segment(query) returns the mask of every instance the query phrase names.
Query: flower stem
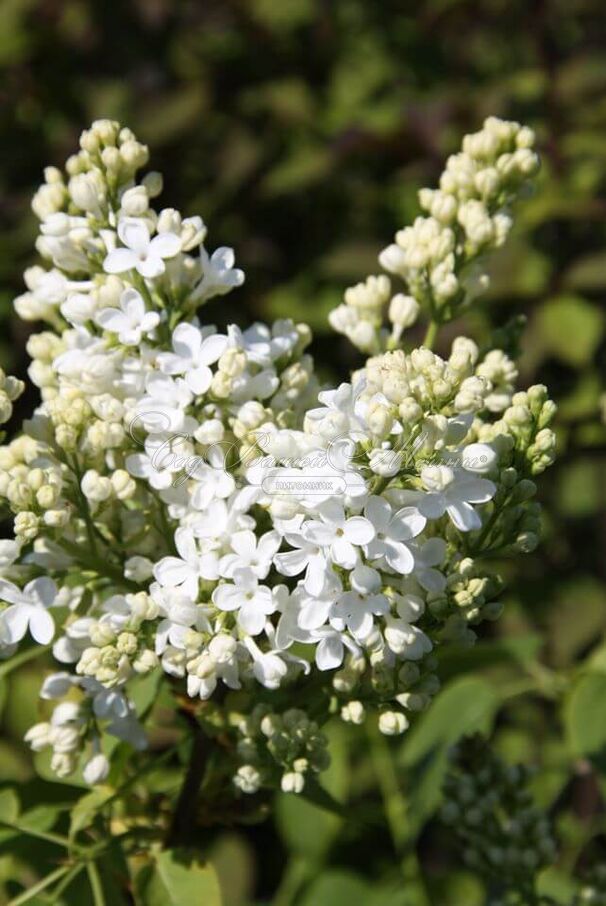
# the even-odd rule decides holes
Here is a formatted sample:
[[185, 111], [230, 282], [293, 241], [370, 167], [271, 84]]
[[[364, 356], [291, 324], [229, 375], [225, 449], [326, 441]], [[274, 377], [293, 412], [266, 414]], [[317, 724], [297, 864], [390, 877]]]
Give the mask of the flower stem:
[[14, 670], [20, 667], [24, 664], [40, 656], [49, 650], [51, 646], [45, 646], [35, 645], [35, 646], [19, 653], [14, 656], [0, 665], [0, 679], [2, 679]]
[[86, 866], [90, 885], [93, 896], [93, 900], [94, 906], [105, 906], [105, 899], [102, 886], [101, 881], [96, 863], [93, 861], [89, 861]]
[[384, 809], [396, 853], [401, 859], [401, 869], [405, 879], [415, 890], [417, 903], [421, 906], [431, 906], [423, 883], [421, 870], [417, 856], [412, 845], [413, 832], [408, 818], [408, 805], [400, 787], [392, 756], [385, 738], [377, 729], [368, 727], [368, 735], [373, 765], [383, 800]]
[[19, 906], [33, 899], [56, 881], [60, 880], [65, 875], [73, 869], [71, 865], [64, 865], [43, 878], [36, 884], [29, 888], [9, 902], [8, 906]]
[[188, 712], [181, 712], [193, 730], [192, 746], [188, 767], [177, 801], [172, 823], [165, 842], [168, 848], [185, 845], [191, 842], [191, 835], [195, 826], [199, 790], [205, 775], [208, 761], [210, 744], [200, 725], [193, 715]]
[[435, 342], [439, 328], [438, 322], [432, 319], [429, 323], [426, 332], [425, 336], [422, 343], [423, 346], [431, 350]]

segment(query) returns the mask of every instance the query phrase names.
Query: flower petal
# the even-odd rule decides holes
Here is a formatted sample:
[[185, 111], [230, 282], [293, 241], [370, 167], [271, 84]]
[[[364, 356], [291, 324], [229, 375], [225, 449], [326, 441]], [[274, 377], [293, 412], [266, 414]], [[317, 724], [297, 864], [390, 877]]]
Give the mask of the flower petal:
[[387, 541], [386, 544], [385, 556], [388, 563], [398, 574], [407, 575], [413, 571], [414, 567], [414, 558], [411, 552], [406, 545], [400, 542], [391, 542]]
[[464, 501], [456, 501], [449, 504], [446, 509], [455, 527], [464, 532], [475, 530], [480, 528], [482, 524], [480, 517], [471, 505]]
[[149, 255], [149, 256], [137, 261], [136, 269], [143, 277], [151, 279], [161, 275], [165, 270], [165, 265], [163, 259], [158, 256]]
[[173, 332], [172, 339], [174, 352], [181, 358], [197, 361], [202, 343], [202, 337], [199, 329], [193, 325], [185, 322], [178, 325]]
[[97, 313], [95, 320], [100, 327], [111, 332], [118, 333], [129, 326], [128, 318], [121, 310], [114, 308], [106, 308]]
[[212, 372], [205, 364], [188, 371], [185, 377], [186, 383], [193, 393], [197, 395], [205, 394], [211, 385], [212, 379]]
[[53, 605], [57, 597], [58, 592], [57, 587], [54, 581], [48, 577], [40, 577], [27, 584], [24, 589], [24, 594], [28, 596], [33, 603], [37, 603], [47, 608]]
[[365, 516], [372, 524], [377, 532], [382, 532], [388, 527], [392, 512], [391, 507], [385, 499], [377, 496], [371, 496], [365, 507]]
[[369, 543], [375, 537], [375, 529], [371, 522], [367, 519], [361, 516], [354, 516], [347, 519], [343, 527], [345, 537], [351, 544], [361, 545]]
[[154, 256], [158, 256], [162, 258], [170, 258], [178, 254], [181, 250], [181, 238], [172, 232], [162, 232], [155, 236], [151, 241], [149, 245], [149, 253]]
[[135, 268], [138, 260], [137, 256], [132, 250], [125, 248], [118, 248], [111, 251], [104, 260], [103, 267], [106, 273], [113, 274], [118, 274]]
[[322, 639], [317, 646], [316, 651], [316, 664], [319, 670], [324, 671], [334, 669], [340, 666], [343, 660], [344, 649], [343, 644], [339, 636], [335, 634]]
[[32, 609], [31, 605], [25, 604], [13, 604], [2, 613], [2, 620], [8, 631], [10, 642], [12, 644], [19, 642], [26, 634], [29, 620]]
[[149, 229], [145, 221], [135, 218], [125, 218], [120, 221], [117, 231], [119, 237], [123, 244], [135, 252], [142, 253], [146, 251], [150, 243], [150, 236]]
[[53, 639], [55, 628], [53, 618], [44, 608], [40, 607], [33, 608], [30, 616], [29, 625], [30, 632], [35, 641], [42, 645], [48, 644]]
[[228, 340], [227, 336], [216, 334], [209, 336], [203, 341], [200, 349], [198, 361], [203, 364], [208, 365], [215, 363], [227, 348]]
[[244, 604], [241, 608], [238, 615], [238, 623], [245, 632], [252, 636], [258, 635], [263, 629], [265, 625], [265, 615], [263, 610], [257, 608], [252, 601]]

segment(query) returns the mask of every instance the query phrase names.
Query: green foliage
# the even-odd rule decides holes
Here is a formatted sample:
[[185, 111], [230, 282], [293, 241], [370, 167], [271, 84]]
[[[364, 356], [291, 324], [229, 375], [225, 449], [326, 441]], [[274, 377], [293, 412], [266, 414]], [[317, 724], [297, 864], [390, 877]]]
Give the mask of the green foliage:
[[221, 906], [222, 900], [216, 876], [212, 866], [199, 862], [195, 855], [184, 850], [166, 849], [155, 854], [151, 865], [141, 871], [136, 880], [136, 899], [146, 906], [181, 906], [185, 903], [199, 903], [205, 906]]

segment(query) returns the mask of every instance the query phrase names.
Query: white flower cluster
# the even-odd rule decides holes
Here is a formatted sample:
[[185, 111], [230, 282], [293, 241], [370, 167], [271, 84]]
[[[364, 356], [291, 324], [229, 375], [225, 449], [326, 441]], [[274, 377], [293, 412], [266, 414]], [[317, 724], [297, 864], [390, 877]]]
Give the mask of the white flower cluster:
[[[136, 182], [136, 169], [147, 161], [147, 149], [116, 123], [101, 120], [81, 136], [81, 151], [67, 162], [67, 178], [52, 168], [33, 203], [41, 222], [38, 249], [49, 266], [26, 273], [27, 292], [14, 303], [22, 318], [45, 320], [52, 328], [30, 337], [31, 377], [43, 400], [19, 437], [0, 449], [0, 494], [14, 515], [16, 541], [1, 550], [0, 641], [7, 656], [28, 633], [74, 672], [54, 674], [44, 686], [43, 698], [70, 693], [70, 705], [27, 735], [34, 747], [53, 746], [55, 768], [63, 774], [75, 769], [81, 752], [87, 760], [86, 778], [104, 777], [101, 742], [107, 732], [141, 747], [143, 738], [129, 694], [130, 684], [153, 672], [183, 686], [192, 700], [238, 696], [247, 695], [252, 714], [256, 695], [287, 689], [291, 708], [278, 719], [302, 744], [280, 755], [282, 788], [301, 790], [304, 774], [325, 764], [314, 724], [301, 729], [297, 705], [313, 687], [315, 712], [359, 723], [373, 711], [384, 734], [403, 733], [413, 712], [425, 707], [439, 687], [432, 651], [436, 644], [473, 637], [470, 625], [497, 613], [498, 584], [473, 557], [488, 548], [530, 549], [537, 515], [527, 520], [531, 480], [553, 458], [552, 407], [541, 387], [514, 395], [516, 366], [503, 350], [480, 351], [471, 339], [457, 338], [447, 360], [426, 348], [388, 351], [360, 329], [357, 344], [375, 354], [349, 383], [320, 391], [307, 348], [310, 329], [287, 320], [219, 331], [198, 319], [199, 306], [243, 282], [230, 248], [207, 254], [203, 220], [148, 206], [162, 185], [155, 172]], [[449, 165], [442, 191], [455, 205], [450, 220], [430, 218], [426, 230], [453, 232], [446, 222], [468, 223], [471, 199], [501, 203], [530, 171], [527, 131], [491, 121]], [[390, 297], [390, 281], [383, 275], [347, 291], [346, 305], [379, 331], [379, 312]], [[394, 296], [390, 304], [394, 344], [420, 311], [414, 297]], [[266, 783], [258, 756], [240, 769], [235, 782], [243, 789]], [[472, 179], [464, 196], [463, 172], [495, 172], [495, 179]], [[430, 273], [416, 255], [415, 281]], [[267, 712], [260, 725], [262, 735], [271, 742]]]
[[[384, 270], [401, 278], [407, 285], [407, 294], [398, 293], [391, 297], [390, 281], [386, 276], [370, 277], [367, 281], [347, 290], [344, 303], [330, 313], [330, 324], [363, 352], [372, 354], [398, 345], [404, 330], [416, 323], [421, 307], [428, 308], [437, 322], [451, 319], [454, 312], [466, 305], [488, 286], [488, 278], [478, 258], [505, 243], [513, 221], [509, 208], [538, 170], [538, 157], [534, 150], [535, 136], [531, 129], [489, 116], [480, 132], [465, 136], [461, 151], [449, 158], [436, 190], [425, 188], [419, 192], [419, 203], [428, 216], [418, 216], [413, 224], [396, 233], [395, 241], [380, 254], [379, 261]], [[391, 331], [382, 327], [386, 308]]]

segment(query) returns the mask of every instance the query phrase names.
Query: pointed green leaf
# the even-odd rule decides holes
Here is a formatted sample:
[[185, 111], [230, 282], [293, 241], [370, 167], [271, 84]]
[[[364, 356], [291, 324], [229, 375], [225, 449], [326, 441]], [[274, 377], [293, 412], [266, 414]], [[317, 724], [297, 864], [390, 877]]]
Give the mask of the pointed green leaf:
[[221, 906], [222, 900], [217, 875], [209, 862], [203, 862], [195, 851], [182, 849], [160, 850], [154, 854], [153, 864], [142, 871], [137, 880], [137, 894], [140, 901], [148, 906], [183, 906], [188, 903], [196, 906]]

